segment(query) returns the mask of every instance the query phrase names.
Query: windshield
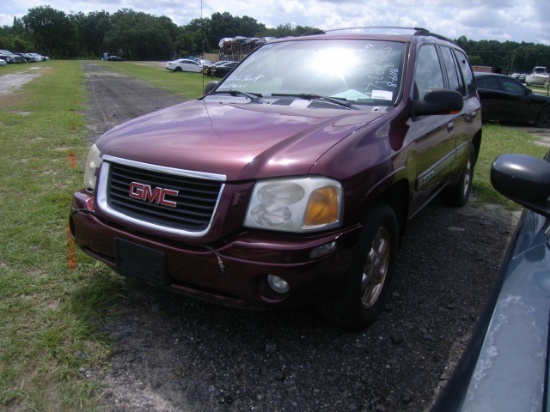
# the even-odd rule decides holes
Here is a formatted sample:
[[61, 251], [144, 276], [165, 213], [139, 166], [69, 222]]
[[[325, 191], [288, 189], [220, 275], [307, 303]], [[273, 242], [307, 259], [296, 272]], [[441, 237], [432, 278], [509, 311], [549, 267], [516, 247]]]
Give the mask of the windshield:
[[403, 70], [403, 60], [406, 44], [392, 41], [317, 39], [313, 40], [297, 40], [265, 45], [255, 52], [230, 74], [218, 87], [217, 91], [244, 92], [263, 96], [300, 95], [333, 97], [357, 104], [394, 105], [399, 95]]

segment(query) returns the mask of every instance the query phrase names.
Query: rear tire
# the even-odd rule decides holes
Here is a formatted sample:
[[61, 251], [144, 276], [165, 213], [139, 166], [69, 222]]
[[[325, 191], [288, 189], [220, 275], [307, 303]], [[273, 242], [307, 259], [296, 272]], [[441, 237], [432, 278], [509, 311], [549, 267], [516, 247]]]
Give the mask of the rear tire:
[[351, 266], [347, 273], [343, 293], [335, 300], [324, 304], [320, 309], [322, 316], [351, 330], [362, 330], [374, 322], [383, 310], [391, 282], [397, 250], [398, 238], [398, 228], [396, 216], [392, 208], [384, 203], [375, 203], [362, 222], [363, 227], [358, 241], [354, 247]]
[[550, 107], [547, 106], [542, 109], [537, 119], [536, 126], [540, 128], [550, 128]]
[[473, 145], [470, 145], [469, 155], [461, 176], [457, 184], [454, 186], [444, 189], [443, 196], [444, 201], [451, 206], [456, 206], [458, 207], [463, 206], [468, 202], [470, 195], [472, 186], [476, 154]]

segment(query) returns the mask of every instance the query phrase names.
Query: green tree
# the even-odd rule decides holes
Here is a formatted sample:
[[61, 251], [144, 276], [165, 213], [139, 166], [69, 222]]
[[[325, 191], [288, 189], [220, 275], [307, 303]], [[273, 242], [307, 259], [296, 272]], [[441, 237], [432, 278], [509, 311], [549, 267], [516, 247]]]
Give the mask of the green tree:
[[203, 51], [210, 52], [216, 50], [219, 40], [217, 34], [213, 34], [211, 29], [212, 25], [212, 21], [207, 18], [192, 19], [189, 24], [184, 26], [183, 30], [188, 33], [192, 33], [193, 41], [196, 42], [196, 51], [190, 50], [193, 54], [197, 51]]
[[136, 60], [164, 60], [170, 58], [174, 51], [173, 41], [170, 35], [172, 28], [170, 25], [171, 21], [166, 17], [159, 18], [140, 12], [138, 13], [129, 9], [118, 10], [113, 16], [112, 14], [110, 31], [106, 32], [104, 46], [109, 53], [114, 53], [122, 55], [129, 59]]
[[485, 65], [503, 69], [503, 73], [518, 72], [530, 72], [534, 66], [540, 65], [550, 67], [550, 46], [546, 45], [523, 42], [519, 43], [511, 41], [503, 42], [502, 43], [494, 40], [486, 40], [478, 41], [468, 40], [465, 36], [461, 36], [455, 41], [468, 53], [471, 63], [477, 65]]
[[[69, 16], [47, 5], [30, 9], [22, 19], [14, 18], [13, 25], [0, 27], [0, 47], [20, 51], [36, 51], [56, 57], [82, 57], [99, 56], [104, 52], [122, 54], [125, 58], [138, 60], [153, 59], [165, 60], [178, 56], [198, 55], [204, 52], [218, 52], [220, 39], [242, 36], [247, 38], [256, 37], [276, 37], [297, 36], [318, 31], [315, 27], [293, 26], [288, 23], [270, 29], [248, 16], [234, 16], [227, 12], [222, 13], [216, 12], [209, 18], [194, 19], [187, 25], [179, 27], [166, 16], [158, 17], [143, 13], [138, 13], [130, 9], [122, 9], [111, 15], [103, 10], [89, 13], [77, 13]], [[508, 41], [503, 43], [493, 40], [475, 41], [461, 36], [455, 40], [469, 55], [472, 64], [491, 66], [502, 69], [505, 73], [510, 71], [529, 72], [536, 65], [550, 66], [550, 46], [546, 45]], [[249, 52], [255, 45], [243, 42], [242, 48], [236, 53], [241, 56]]]
[[195, 32], [186, 30], [182, 30], [178, 36], [174, 44], [175, 48], [175, 53], [171, 58], [183, 57], [187, 57], [191, 55], [200, 55], [204, 51], [209, 51], [204, 49], [203, 48], [203, 43], [204, 37], [200, 31]]
[[88, 57], [93, 56], [101, 56], [104, 48], [104, 39], [111, 26], [110, 13], [103, 11], [93, 12], [87, 14], [81, 13], [75, 14], [71, 16], [72, 19], [77, 31], [77, 36], [79, 44], [79, 56], [84, 56]]
[[57, 57], [66, 57], [69, 50], [76, 40], [75, 30], [73, 24], [63, 11], [59, 11], [54, 9], [49, 6], [41, 6], [29, 10], [28, 14], [23, 17], [26, 29], [30, 32], [34, 42], [39, 52], [49, 55], [54, 55]]

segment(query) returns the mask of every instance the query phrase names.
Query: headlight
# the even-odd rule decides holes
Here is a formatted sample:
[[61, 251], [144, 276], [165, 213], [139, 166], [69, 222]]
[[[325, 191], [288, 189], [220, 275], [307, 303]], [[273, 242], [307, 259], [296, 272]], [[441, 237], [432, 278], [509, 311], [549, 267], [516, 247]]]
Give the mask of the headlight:
[[95, 144], [90, 148], [87, 158], [84, 176], [84, 184], [87, 189], [95, 190], [96, 184], [97, 179], [96, 174], [97, 169], [101, 166], [102, 162], [101, 154], [99, 150]]
[[303, 178], [269, 180], [258, 182], [255, 186], [247, 212], [245, 223], [245, 227], [294, 232], [302, 232], [327, 229], [337, 227], [341, 224], [342, 206], [342, 187], [339, 182], [323, 177], [309, 177]]

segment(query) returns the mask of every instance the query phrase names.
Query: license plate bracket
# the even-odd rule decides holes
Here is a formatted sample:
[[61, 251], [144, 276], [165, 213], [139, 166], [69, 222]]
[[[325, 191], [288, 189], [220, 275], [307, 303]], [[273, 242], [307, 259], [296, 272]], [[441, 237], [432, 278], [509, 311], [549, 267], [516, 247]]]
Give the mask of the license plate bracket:
[[169, 283], [166, 268], [166, 254], [161, 251], [134, 243], [120, 238], [116, 238], [116, 270], [126, 276], [134, 277], [157, 286], [167, 286]]

